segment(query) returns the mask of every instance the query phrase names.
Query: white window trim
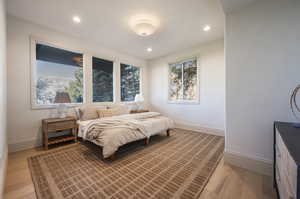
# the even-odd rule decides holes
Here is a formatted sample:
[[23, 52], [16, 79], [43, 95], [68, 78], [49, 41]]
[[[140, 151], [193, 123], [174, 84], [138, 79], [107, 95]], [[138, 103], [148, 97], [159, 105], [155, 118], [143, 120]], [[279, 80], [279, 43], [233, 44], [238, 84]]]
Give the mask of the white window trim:
[[[41, 38], [30, 34], [30, 101], [32, 110], [47, 109], [53, 109], [57, 108], [57, 104], [46, 105], [42, 105], [36, 104], [36, 45], [37, 43], [46, 45], [69, 51], [83, 54], [83, 103], [72, 103], [68, 104], [69, 107], [73, 107], [85, 105], [89, 104], [98, 105], [111, 105], [117, 103], [130, 105], [135, 103], [134, 101], [130, 101], [126, 102], [121, 101], [121, 90], [120, 71], [121, 63], [135, 66], [140, 68], [140, 93], [143, 93], [143, 89], [144, 85], [143, 83], [144, 67], [142, 63], [128, 60], [121, 60], [116, 57], [109, 56], [102, 54], [89, 52], [82, 49], [75, 48], [70, 48], [65, 46], [60, 43]], [[93, 97], [92, 64], [92, 57], [96, 57], [102, 59], [113, 61], [113, 98], [113, 102], [93, 102]]]
[[76, 49], [67, 48], [55, 42], [52, 42], [44, 40], [34, 36], [30, 36], [30, 68], [30, 78], [31, 90], [30, 88], [31, 97], [30, 102], [31, 100], [31, 109], [53, 109], [57, 107], [57, 104], [45, 105], [36, 104], [36, 45], [38, 44], [42, 44], [57, 48], [64, 50], [70, 51], [83, 54], [83, 102], [81, 103], [69, 103], [68, 106], [76, 106], [81, 105], [86, 103], [86, 66], [85, 54], [83, 51]]
[[[168, 63], [168, 86], [167, 99], [167, 103], [170, 104], [188, 104], [192, 105], [195, 104], [199, 104], [200, 102], [200, 60], [199, 56], [194, 56], [194, 57], [182, 59], [178, 61]], [[197, 63], [196, 62], [197, 72], [197, 79], [196, 83], [197, 83], [196, 95], [197, 99], [195, 100], [170, 100], [169, 95], [170, 97], [170, 88], [169, 90], [170, 82], [170, 77], [169, 79], [170, 73], [170, 65], [173, 64], [183, 64], [184, 62], [193, 60], [195, 59]], [[182, 74], [182, 83], [183, 81], [183, 72]], [[184, 92], [183, 90], [182, 88], [182, 92]], [[182, 69], [183, 71], [183, 66]]]
[[119, 75], [118, 73], [119, 79], [119, 102], [123, 104], [128, 104], [128, 105], [132, 104], [136, 104], [135, 103], [134, 99], [133, 101], [122, 101], [121, 98], [121, 64], [122, 64], [128, 65], [140, 68], [140, 74], [139, 72], [140, 78], [140, 82], [139, 80], [140, 88], [140, 94], [143, 94], [143, 74], [144, 72], [143, 68], [145, 68], [139, 64], [133, 64], [127, 61], [120, 61], [119, 64]]

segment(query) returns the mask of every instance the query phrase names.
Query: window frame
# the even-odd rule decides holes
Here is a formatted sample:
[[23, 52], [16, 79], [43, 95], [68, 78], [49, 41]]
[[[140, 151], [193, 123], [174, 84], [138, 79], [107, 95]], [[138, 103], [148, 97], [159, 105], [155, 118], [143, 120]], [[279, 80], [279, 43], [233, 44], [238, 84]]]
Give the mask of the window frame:
[[[117, 60], [115, 58], [111, 57], [104, 56], [97, 54], [91, 54], [90, 59], [91, 65], [90, 63], [91, 68], [90, 66], [91, 84], [91, 89], [90, 93], [91, 93], [90, 99], [92, 104], [99, 105], [108, 104], [112, 104], [116, 102], [117, 101], [116, 98], [117, 93], [116, 92], [117, 88], [116, 87], [117, 77], [117, 73], [116, 66]], [[105, 60], [113, 62], [113, 101], [101, 102], [94, 102], [93, 99], [93, 60], [94, 56], [96, 58]]]
[[121, 96], [122, 96], [121, 91], [121, 64], [128, 65], [136, 67], [140, 69], [139, 74], [140, 78], [139, 82], [140, 88], [140, 94], [143, 94], [143, 84], [142, 86], [143, 78], [143, 66], [140, 66], [140, 64], [131, 63], [127, 61], [120, 61], [119, 64], [119, 75], [118, 73], [119, 79], [118, 78], [119, 82], [119, 89], [118, 87], [119, 93], [119, 102], [125, 104], [131, 104], [135, 103], [135, 100], [131, 101], [122, 101]]
[[36, 60], [36, 45], [39, 44], [46, 45], [51, 47], [58, 48], [64, 50], [82, 54], [83, 56], [83, 102], [81, 103], [68, 103], [68, 106], [74, 107], [75, 106], [81, 105], [86, 103], [86, 83], [85, 85], [86, 79], [86, 59], [85, 54], [82, 50], [78, 49], [74, 49], [67, 47], [56, 42], [53, 42], [33, 36], [30, 36], [30, 88], [30, 95], [31, 109], [53, 109], [57, 107], [57, 104], [42, 105], [36, 103], [36, 84], [37, 80], [36, 73], [37, 72], [36, 67], [37, 69]]
[[[192, 57], [183, 59], [177, 60], [179, 61], [169, 62], [168, 65], [168, 86], [167, 99], [167, 103], [170, 104], [199, 104], [200, 102], [200, 64], [200, 60], [199, 56], [194, 56]], [[186, 100], [182, 99], [178, 100], [170, 100], [170, 79], [169, 77], [171, 72], [170, 69], [170, 65], [175, 64], [180, 64], [182, 69], [182, 86], [183, 84], [183, 76], [184, 78], [183, 71], [183, 63], [190, 61], [194, 61], [192, 60], [196, 60], [197, 73], [196, 90], [196, 100]], [[182, 91], [183, 92], [184, 92], [183, 88]], [[183, 87], [184, 89], [184, 86]]]

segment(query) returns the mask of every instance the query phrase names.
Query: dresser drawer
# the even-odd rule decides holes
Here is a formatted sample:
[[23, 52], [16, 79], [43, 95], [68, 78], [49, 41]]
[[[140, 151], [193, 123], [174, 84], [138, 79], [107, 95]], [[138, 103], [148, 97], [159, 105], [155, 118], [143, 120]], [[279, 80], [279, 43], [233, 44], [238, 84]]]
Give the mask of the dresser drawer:
[[276, 169], [276, 180], [279, 192], [280, 198], [281, 199], [296, 199], [296, 193], [294, 192], [289, 184], [286, 174], [285, 176], [277, 166]]
[[291, 156], [289, 152], [287, 154], [286, 164], [287, 176], [286, 174], [287, 179], [286, 181], [290, 188], [289, 191], [290, 189], [291, 194], [295, 195], [296, 197], [297, 189], [297, 175], [298, 171], [297, 166], [294, 160]]
[[297, 166], [294, 160], [290, 154], [278, 131], [276, 131], [276, 143], [275, 147], [276, 153], [276, 163], [275, 167], [276, 171], [276, 181], [278, 186], [279, 194], [281, 199], [296, 199], [297, 197]]
[[76, 123], [77, 122], [71, 121], [61, 121], [63, 122], [49, 123], [48, 124], [48, 133], [49, 131], [53, 131], [64, 130], [70, 128], [70, 129], [75, 127]]
[[282, 180], [283, 187], [285, 190], [286, 197], [284, 198], [291, 199], [296, 199], [296, 195], [297, 196], [294, 188], [293, 190], [292, 188], [289, 181], [288, 176], [283, 176], [283, 182]]
[[283, 157], [284, 159], [283, 154], [283, 153], [278, 146], [278, 145], [275, 146], [276, 154], [276, 158], [275, 156], [276, 160], [276, 166], [279, 167], [277, 168], [281, 170], [283, 166], [284, 162]]
[[287, 162], [288, 152], [286, 146], [285, 146], [283, 141], [278, 131], [276, 134], [276, 143], [275, 147], [276, 153], [276, 163], [279, 167], [281, 173], [286, 174], [287, 174]]
[[287, 195], [286, 191], [282, 182], [277, 182], [278, 189], [279, 193], [280, 199], [288, 199], [287, 196]]

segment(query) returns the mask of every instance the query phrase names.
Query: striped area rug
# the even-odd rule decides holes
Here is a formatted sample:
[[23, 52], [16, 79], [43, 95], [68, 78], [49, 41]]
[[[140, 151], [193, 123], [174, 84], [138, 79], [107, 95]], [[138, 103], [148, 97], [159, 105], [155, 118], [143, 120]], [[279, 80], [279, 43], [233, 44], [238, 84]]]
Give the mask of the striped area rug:
[[90, 199], [113, 198], [125, 199], [132, 198], [142, 199], [157, 198], [165, 199], [170, 198], [198, 198], [222, 156], [224, 148], [224, 138], [219, 136], [211, 135], [178, 129], [171, 131], [171, 136], [167, 137], [163, 134], [152, 137], [149, 146], [143, 146], [141, 142], [134, 143], [129, 146], [122, 147], [118, 153], [114, 161], [103, 161], [99, 156], [100, 150], [93, 150], [85, 145], [81, 144], [76, 144], [29, 158], [28, 161], [35, 187], [36, 193], [38, 199], [60, 199], [64, 198], [71, 199]]

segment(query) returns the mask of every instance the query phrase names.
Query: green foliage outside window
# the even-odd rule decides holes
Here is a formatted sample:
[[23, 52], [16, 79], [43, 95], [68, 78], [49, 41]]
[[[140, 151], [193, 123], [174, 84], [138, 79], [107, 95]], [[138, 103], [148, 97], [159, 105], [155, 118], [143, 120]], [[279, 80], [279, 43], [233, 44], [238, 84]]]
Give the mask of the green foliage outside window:
[[78, 68], [75, 72], [75, 80], [70, 81], [68, 86], [65, 89], [66, 92], [68, 92], [72, 102], [74, 102], [78, 103], [83, 101], [83, 70], [82, 68]]
[[197, 85], [198, 87], [197, 80], [198, 82], [197, 73], [197, 60], [195, 59], [191, 59], [193, 60], [190, 60], [169, 65], [169, 100], [172, 101], [178, 101], [182, 100], [187, 101], [193, 101], [197, 100]]

